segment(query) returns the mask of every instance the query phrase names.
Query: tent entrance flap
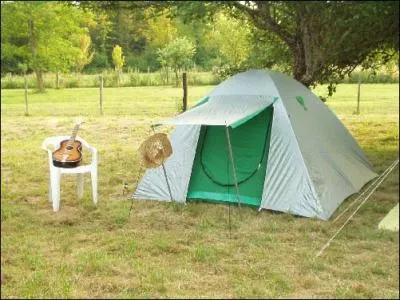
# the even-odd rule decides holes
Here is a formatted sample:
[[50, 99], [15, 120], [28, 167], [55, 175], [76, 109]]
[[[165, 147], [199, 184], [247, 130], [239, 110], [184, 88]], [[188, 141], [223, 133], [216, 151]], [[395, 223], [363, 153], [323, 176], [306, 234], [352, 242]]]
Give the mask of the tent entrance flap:
[[[225, 128], [224, 126], [202, 126], [197, 146], [195, 159], [192, 170], [187, 199], [195, 199], [199, 201], [224, 202], [228, 202], [237, 203], [237, 198], [234, 181], [234, 176], [227, 143]], [[230, 137], [232, 149], [240, 191], [240, 200], [241, 204], [260, 206], [268, 158], [271, 130], [273, 115], [273, 106], [269, 106], [256, 116], [239, 126], [235, 128], [230, 129]]]

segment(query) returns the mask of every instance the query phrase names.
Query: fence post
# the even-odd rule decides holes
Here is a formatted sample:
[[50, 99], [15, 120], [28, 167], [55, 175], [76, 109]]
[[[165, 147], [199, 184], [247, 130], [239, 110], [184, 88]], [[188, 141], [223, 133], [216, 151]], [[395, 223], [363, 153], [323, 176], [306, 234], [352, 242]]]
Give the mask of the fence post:
[[357, 101], [357, 107], [356, 114], [359, 115], [360, 113], [360, 89], [361, 83], [361, 79], [359, 76], [358, 82], [358, 86]]
[[185, 72], [183, 72], [183, 111], [186, 111], [187, 107], [187, 73]]
[[56, 71], [56, 89], [59, 89], [59, 73], [60, 72]]
[[103, 76], [101, 73], [100, 78], [100, 114], [103, 115]]
[[24, 71], [24, 80], [25, 96], [25, 103], [26, 107], [25, 114], [27, 116], [29, 115], [28, 110], [28, 90], [27, 81], [26, 74]]

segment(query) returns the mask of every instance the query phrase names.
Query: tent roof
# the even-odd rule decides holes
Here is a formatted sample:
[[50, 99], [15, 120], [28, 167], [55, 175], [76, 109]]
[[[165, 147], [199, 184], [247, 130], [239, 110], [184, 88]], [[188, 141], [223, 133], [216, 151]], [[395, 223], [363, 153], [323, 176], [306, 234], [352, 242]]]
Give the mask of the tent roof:
[[262, 95], [211, 95], [201, 101], [198, 105], [187, 111], [172, 118], [158, 122], [156, 125], [166, 124], [183, 125], [217, 125], [230, 126], [234, 128], [242, 124], [255, 116], [276, 101], [278, 97]]

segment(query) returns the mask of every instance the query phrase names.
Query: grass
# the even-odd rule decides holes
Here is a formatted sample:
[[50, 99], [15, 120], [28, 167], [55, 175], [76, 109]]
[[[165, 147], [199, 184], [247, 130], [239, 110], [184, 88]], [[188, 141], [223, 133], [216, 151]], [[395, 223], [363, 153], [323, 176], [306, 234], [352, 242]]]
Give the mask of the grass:
[[[266, 211], [258, 212], [251, 208], [232, 208], [232, 235], [229, 239], [228, 207], [224, 205], [191, 202], [186, 205], [148, 201], [135, 201], [129, 217], [130, 200], [139, 172], [138, 147], [146, 136], [150, 123], [176, 114], [181, 100], [181, 88], [161, 87], [142, 87], [138, 88], [105, 88], [104, 115], [100, 116], [98, 106], [98, 90], [89, 88], [58, 90], [49, 90], [44, 94], [29, 93], [29, 116], [24, 116], [24, 90], [1, 90], [1, 264], [6, 280], [1, 286], [2, 298], [276, 298], [399, 298], [399, 233], [377, 230], [378, 223], [399, 200], [398, 168], [366, 203], [321, 257], [315, 260], [314, 255], [342, 224], [303, 218]], [[355, 115], [357, 85], [339, 85], [336, 95], [326, 103], [339, 117], [359, 142], [377, 171], [382, 172], [398, 155], [399, 97], [398, 84], [363, 84], [361, 92], [361, 115]], [[47, 156], [39, 147], [46, 136], [69, 134], [78, 115], [83, 115], [86, 121], [79, 134], [99, 149], [99, 204], [95, 207], [91, 201], [90, 178], [85, 176], [85, 193], [83, 199], [77, 201], [75, 179], [67, 176], [62, 177], [61, 210], [54, 214], [47, 198], [48, 180]], [[213, 86], [189, 87], [189, 105], [211, 90]], [[122, 195], [124, 181], [129, 184], [129, 195]], [[344, 210], [352, 200], [346, 200], [335, 215]]]

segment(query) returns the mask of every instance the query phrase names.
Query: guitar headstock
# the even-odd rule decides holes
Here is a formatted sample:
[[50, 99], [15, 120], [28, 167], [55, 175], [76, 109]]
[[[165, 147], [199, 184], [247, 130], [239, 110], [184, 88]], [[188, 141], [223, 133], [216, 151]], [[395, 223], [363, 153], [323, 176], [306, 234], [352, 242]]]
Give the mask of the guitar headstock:
[[85, 123], [83, 119], [84, 118], [80, 116], [80, 117], [77, 118], [75, 122], [75, 123], [77, 127], [81, 126], [84, 122]]

